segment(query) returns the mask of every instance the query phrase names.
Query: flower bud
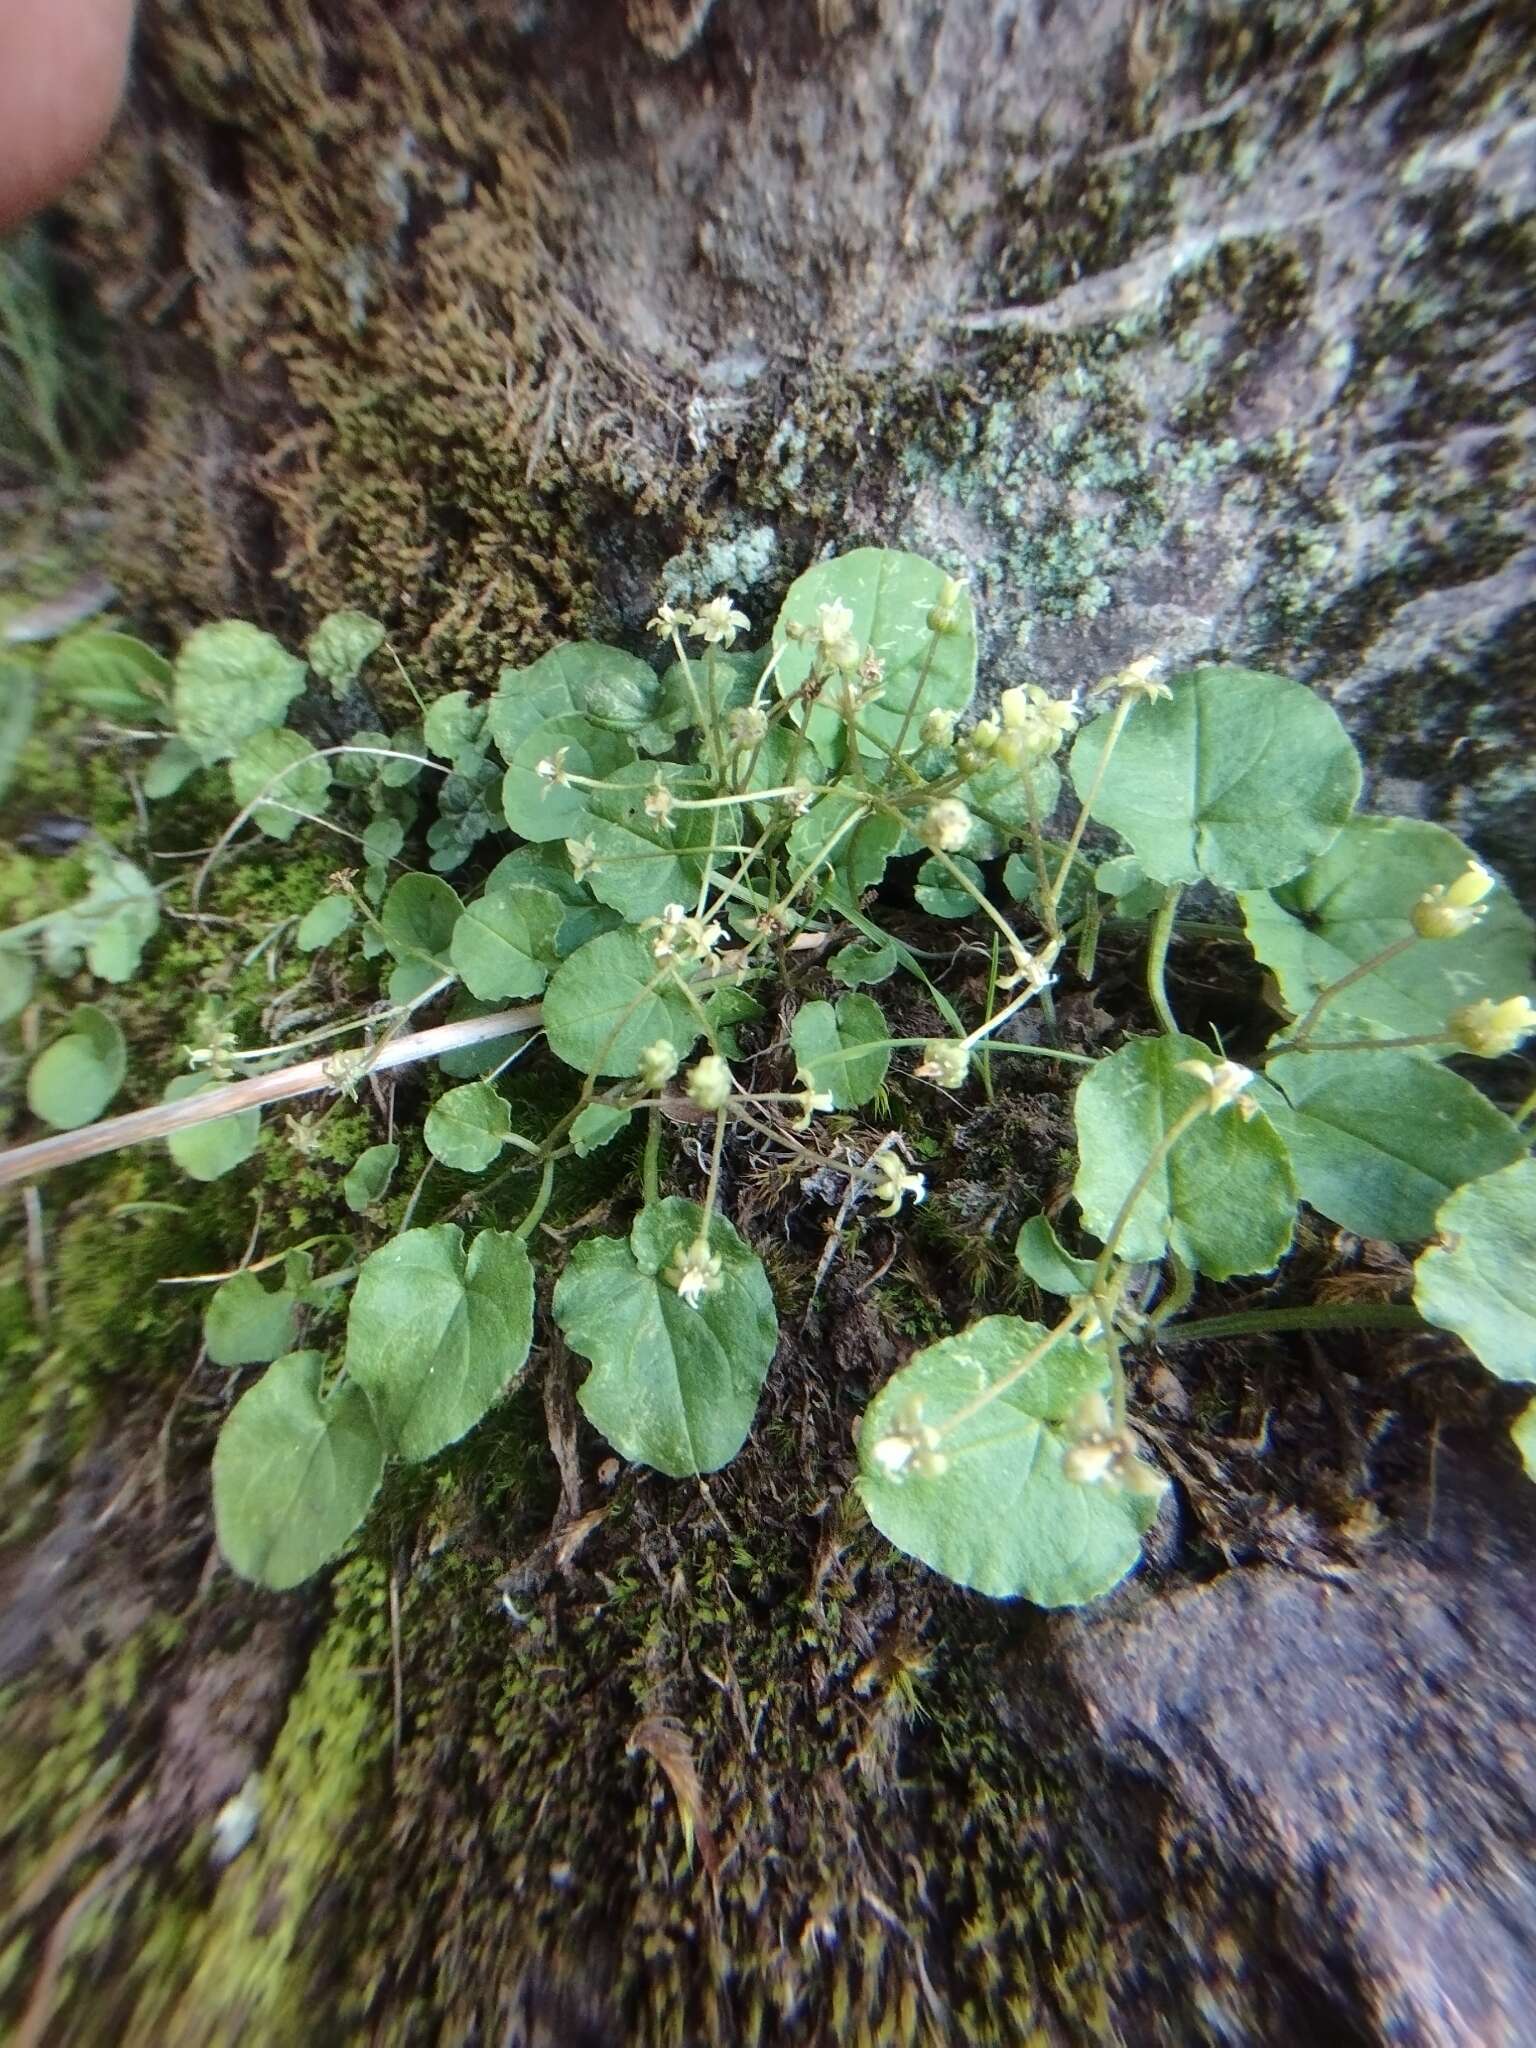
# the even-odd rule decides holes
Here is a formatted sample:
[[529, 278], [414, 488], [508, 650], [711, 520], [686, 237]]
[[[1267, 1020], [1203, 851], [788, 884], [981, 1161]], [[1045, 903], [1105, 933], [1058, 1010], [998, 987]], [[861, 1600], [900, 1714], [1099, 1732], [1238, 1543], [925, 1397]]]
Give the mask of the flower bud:
[[743, 750], [757, 746], [766, 735], [768, 728], [767, 715], [755, 705], [734, 710], [730, 715], [727, 728], [729, 740], [733, 748]]
[[915, 1070], [916, 1077], [935, 1080], [942, 1087], [954, 1089], [963, 1086], [967, 1078], [971, 1054], [968, 1046], [961, 1040], [932, 1040], [924, 1043], [922, 1060]]
[[953, 797], [935, 802], [929, 806], [920, 825], [918, 836], [933, 850], [953, 853], [964, 846], [973, 828], [973, 819], [966, 805]]
[[928, 713], [921, 728], [921, 738], [924, 745], [941, 748], [949, 747], [953, 743], [957, 720], [957, 714], [953, 710], [936, 709]]
[[677, 1049], [670, 1039], [660, 1038], [644, 1049], [640, 1056], [638, 1067], [638, 1078], [647, 1091], [659, 1090], [677, 1073], [679, 1064]]
[[695, 1104], [708, 1111], [717, 1111], [724, 1107], [732, 1093], [733, 1079], [730, 1069], [724, 1060], [715, 1055], [707, 1055], [690, 1070], [685, 1086], [686, 1093]]

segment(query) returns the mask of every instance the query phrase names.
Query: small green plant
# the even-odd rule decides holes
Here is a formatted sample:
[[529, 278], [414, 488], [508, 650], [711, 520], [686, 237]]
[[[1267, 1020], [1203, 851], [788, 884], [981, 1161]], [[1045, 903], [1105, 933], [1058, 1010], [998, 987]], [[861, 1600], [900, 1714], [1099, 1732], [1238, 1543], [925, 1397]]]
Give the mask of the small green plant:
[[[195, 631], [168, 669], [117, 634], [80, 633], [53, 654], [55, 680], [167, 733], [149, 777], [163, 796], [194, 774], [224, 771], [239, 814], [190, 887], [192, 905], [241, 830], [282, 838], [323, 821], [355, 851], [288, 935], [298, 951], [378, 962], [378, 1006], [288, 1045], [245, 1047], [211, 1007], [164, 1107], [83, 1131], [124, 1080], [123, 1039], [100, 1006], [77, 1007], [31, 1070], [31, 1110], [66, 1133], [0, 1157], [0, 1182], [136, 1137], [165, 1136], [192, 1175], [226, 1172], [256, 1145], [260, 1103], [319, 1089], [353, 1094], [372, 1072], [436, 1056], [447, 1074], [421, 1126], [427, 1161], [386, 1240], [369, 1245], [403, 1153], [393, 1132], [354, 1159], [341, 1190], [361, 1232], [358, 1260], [316, 1277], [307, 1248], [221, 1284], [207, 1312], [210, 1357], [269, 1367], [225, 1423], [213, 1469], [219, 1541], [236, 1569], [273, 1588], [297, 1584], [337, 1552], [365, 1517], [388, 1459], [428, 1460], [474, 1427], [523, 1369], [536, 1330], [534, 1249], [560, 1171], [637, 1132], [642, 1198], [626, 1234], [587, 1237], [557, 1262], [548, 1314], [589, 1369], [578, 1399], [618, 1452], [674, 1478], [716, 1471], [746, 1440], [779, 1337], [765, 1266], [723, 1210], [733, 1140], [838, 1190], [839, 1212], [896, 1217], [927, 1193], [901, 1132], [865, 1123], [898, 1069], [949, 1094], [993, 1085], [993, 1062], [1016, 1056], [1075, 1067], [1077, 1250], [1040, 1214], [1017, 1233], [1021, 1275], [1061, 1306], [1053, 1321], [992, 1314], [919, 1351], [878, 1391], [861, 1424], [859, 1494], [889, 1540], [964, 1586], [1056, 1607], [1094, 1599], [1133, 1569], [1166, 1487], [1129, 1414], [1127, 1355], [1187, 1335], [1377, 1323], [1450, 1329], [1501, 1377], [1536, 1380], [1536, 1173], [1525, 1132], [1536, 1098], [1507, 1115], [1446, 1061], [1502, 1058], [1532, 1032], [1531, 927], [1505, 887], [1448, 832], [1425, 822], [1357, 815], [1362, 767], [1332, 708], [1300, 684], [1228, 665], [1162, 678], [1147, 659], [1103, 680], [1084, 709], [1025, 684], [973, 717], [978, 635], [965, 583], [912, 554], [866, 548], [817, 565], [791, 587], [767, 647], [743, 649], [748, 621], [728, 597], [654, 618], [665, 664], [582, 642], [505, 673], [488, 700], [460, 691], [422, 707], [419, 724], [316, 746], [285, 723], [313, 675], [362, 713], [384, 630], [354, 613], [325, 620], [301, 659], [238, 620]], [[1281, 1267], [1303, 1203], [1348, 1231], [1420, 1244], [1413, 1305], [1318, 1302], [1190, 1320], [1197, 1286]], [[1167, 980], [1168, 950], [1196, 888], [1195, 938], [1223, 899], [1272, 982], [1283, 1028], [1256, 1003], [1236, 1056], [1180, 1028]], [[14, 1012], [30, 999], [34, 959], [124, 979], [153, 928], [153, 903], [110, 857], [84, 906], [5, 936]], [[1097, 1058], [1059, 1043], [1053, 992], [1069, 976], [1091, 981], [1103, 933], [1145, 927], [1146, 1006], [1159, 1027]], [[928, 916], [971, 921], [991, 945], [986, 1001], [968, 1018], [883, 917], [888, 868], [905, 860]], [[527, 1209], [513, 1230], [413, 1222], [434, 1172], [528, 1180]], [[833, 993], [799, 1002], [778, 1045], [744, 1053], [741, 1037], [816, 965]], [[919, 1041], [892, 1034], [878, 989], [906, 976], [945, 1028]], [[699, 1148], [702, 1200], [664, 1191], [670, 1132]], [[497, 1086], [508, 1067], [550, 1062], [543, 1115]], [[298, 1339], [351, 1289], [338, 1365]], [[293, 1049], [362, 1040], [289, 1066]], [[407, 852], [425, 819], [426, 872]]]

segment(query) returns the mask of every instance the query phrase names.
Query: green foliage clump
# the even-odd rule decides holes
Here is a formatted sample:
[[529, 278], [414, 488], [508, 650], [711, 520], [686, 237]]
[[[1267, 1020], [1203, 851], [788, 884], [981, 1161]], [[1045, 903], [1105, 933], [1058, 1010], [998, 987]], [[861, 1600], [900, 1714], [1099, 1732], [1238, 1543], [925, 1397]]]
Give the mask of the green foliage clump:
[[[234, 1405], [214, 1462], [215, 1517], [226, 1556], [261, 1584], [292, 1586], [346, 1546], [392, 1460], [426, 1461], [473, 1429], [522, 1373], [535, 1337], [539, 1268], [555, 1263], [547, 1316], [589, 1368], [578, 1401], [619, 1454], [677, 1479], [717, 1470], [745, 1443], [779, 1339], [764, 1259], [723, 1210], [733, 1145], [826, 1190], [844, 1218], [908, 1216], [928, 1191], [906, 1135], [865, 1125], [904, 1076], [956, 1096], [1015, 1055], [1082, 1070], [1073, 1099], [1075, 1246], [1041, 1213], [1017, 1232], [1019, 1272], [1060, 1310], [1053, 1321], [991, 1315], [923, 1346], [873, 1397], [859, 1434], [859, 1497], [889, 1540], [964, 1586], [1055, 1607], [1095, 1599], [1133, 1568], [1169, 1485], [1132, 1422], [1127, 1356], [1185, 1329], [1199, 1286], [1282, 1269], [1304, 1205], [1346, 1231], [1421, 1245], [1414, 1298], [1387, 1318], [1450, 1329], [1502, 1378], [1536, 1380], [1536, 1304], [1508, 1273], [1528, 1269], [1536, 1230], [1525, 1110], [1507, 1115], [1450, 1061], [1503, 1060], [1532, 1032], [1529, 924], [1499, 880], [1441, 827], [1358, 815], [1361, 764], [1331, 707], [1284, 677], [1211, 664], [1163, 679], [1149, 658], [1102, 680], [1088, 709], [1024, 684], [976, 717], [977, 621], [964, 581], [915, 556], [868, 547], [815, 566], [791, 588], [765, 649], [739, 648], [750, 622], [727, 595], [654, 618], [665, 665], [583, 641], [506, 672], [487, 700], [460, 689], [422, 705], [419, 725], [316, 747], [283, 721], [305, 686], [306, 664], [241, 621], [200, 627], [168, 668], [109, 633], [60, 648], [59, 678], [165, 729], [161, 762], [226, 773], [239, 814], [192, 890], [246, 824], [275, 838], [334, 826], [356, 851], [284, 930], [299, 953], [380, 988], [374, 1008], [301, 1039], [322, 1063], [302, 1084], [353, 1095], [381, 1069], [436, 1058], [445, 1076], [414, 1143], [394, 1130], [342, 1162], [359, 1255], [317, 1275], [307, 1249], [289, 1255], [273, 1288], [246, 1272], [223, 1283], [207, 1311], [210, 1356], [268, 1370]], [[209, 1099], [168, 1141], [194, 1179], [231, 1172], [258, 1142], [257, 1085], [291, 1056], [287, 1046], [243, 1047], [214, 1006], [167, 1100]], [[1254, 1003], [1223, 1042], [1180, 1029], [1167, 982], [1170, 943], [1195, 943], [1230, 898], [1284, 1022]], [[84, 907], [0, 939], [16, 961], [125, 979], [156, 904], [110, 857]], [[99, 1114], [124, 1080], [125, 1047], [109, 1013], [84, 1004], [31, 1069], [33, 1112], [66, 1133]], [[1091, 982], [1102, 933], [1145, 931], [1147, 1028], [1094, 1055], [1065, 1044], [1053, 992], [1072, 973]], [[898, 875], [927, 916], [981, 928], [989, 941], [985, 989], [968, 1019], [889, 920]], [[642, 1134], [641, 1203], [625, 1234], [549, 1240], [540, 1230], [559, 1175], [619, 1188]], [[325, 620], [308, 641], [309, 667], [349, 702], [384, 636], [360, 613]], [[455, 1219], [527, 1176], [522, 1220], [464, 1237]], [[670, 1131], [700, 1162], [702, 1200], [663, 1189]], [[423, 1195], [443, 1173], [472, 1179], [448, 1217], [415, 1226]], [[1225, 1330], [1281, 1328], [1321, 1312], [1309, 1303], [1218, 1318]], [[821, 961], [844, 993], [799, 1000], [802, 964]], [[906, 1037], [892, 1023], [916, 1003], [947, 1035]], [[347, 1298], [343, 1363], [328, 1364], [325, 1321]], [[408, 1198], [390, 1193], [404, 1158], [421, 1165]], [[324, 1143], [304, 1118], [287, 1127], [301, 1149]]]

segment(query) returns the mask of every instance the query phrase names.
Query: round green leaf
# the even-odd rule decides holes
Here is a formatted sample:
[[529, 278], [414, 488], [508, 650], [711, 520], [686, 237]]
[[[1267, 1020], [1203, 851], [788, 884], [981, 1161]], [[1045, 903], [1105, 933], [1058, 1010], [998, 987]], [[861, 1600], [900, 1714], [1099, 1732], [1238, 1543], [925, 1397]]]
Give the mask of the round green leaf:
[[381, 622], [356, 610], [341, 610], [323, 618], [307, 642], [306, 649], [310, 666], [328, 685], [336, 696], [356, 680], [365, 664], [384, 643], [387, 631]]
[[1302, 1198], [1321, 1214], [1358, 1235], [1396, 1241], [1423, 1239], [1433, 1233], [1437, 1212], [1450, 1192], [1523, 1156], [1524, 1144], [1513, 1123], [1464, 1078], [1404, 1052], [1387, 1050], [1288, 1055], [1271, 1061], [1265, 1074], [1279, 1092], [1267, 1091], [1259, 1098], [1288, 1151]]
[[355, 1213], [363, 1213], [378, 1203], [386, 1193], [398, 1163], [400, 1149], [397, 1143], [384, 1143], [367, 1148], [358, 1157], [342, 1182], [342, 1194], [349, 1208]]
[[904, 834], [900, 819], [884, 814], [857, 815], [863, 807], [857, 798], [834, 793], [817, 799], [793, 827], [787, 845], [793, 874], [812, 873], [824, 865], [830, 869], [850, 902], [878, 885]]
[[[252, 1108], [216, 1118], [172, 1134], [167, 1140], [168, 1151], [180, 1169], [196, 1181], [216, 1180], [245, 1161], [256, 1150], [260, 1137], [260, 1109]], [[173, 1078], [161, 1099], [170, 1102], [181, 1100], [221, 1084], [194, 1073]]]
[[475, 998], [492, 1001], [535, 995], [541, 990], [556, 959], [559, 935], [567, 907], [548, 889], [517, 885], [491, 890], [465, 908], [454, 926], [449, 955], [453, 967]]
[[139, 868], [110, 849], [88, 843], [84, 856], [90, 881], [86, 896], [51, 916], [42, 936], [46, 964], [56, 973], [74, 973], [82, 950], [93, 975], [117, 984], [128, 980], [137, 972], [145, 945], [159, 927], [159, 901], [154, 887]]
[[716, 1470], [734, 1457], [747, 1435], [777, 1342], [777, 1320], [765, 1269], [728, 1222], [717, 1215], [710, 1222], [708, 1244], [721, 1266], [718, 1287], [690, 1305], [664, 1277], [676, 1256], [697, 1240], [704, 1218], [699, 1205], [670, 1197], [640, 1212], [627, 1243], [613, 1238], [588, 1239], [577, 1246], [554, 1292], [554, 1315], [571, 1347], [593, 1366], [577, 1397], [586, 1415], [621, 1455], [677, 1478]]
[[426, 1118], [423, 1133], [428, 1152], [441, 1163], [460, 1172], [478, 1172], [489, 1166], [499, 1155], [511, 1133], [510, 1105], [488, 1082], [474, 1081], [448, 1090], [433, 1105]]
[[68, 700], [104, 717], [132, 722], [164, 722], [169, 708], [172, 672], [169, 662], [133, 636], [113, 631], [92, 629], [77, 633], [54, 645], [47, 663], [47, 678]]
[[583, 1074], [627, 1076], [637, 1072], [641, 1053], [658, 1039], [670, 1039], [681, 1056], [699, 1037], [700, 1025], [679, 984], [658, 963], [645, 936], [625, 928], [595, 938], [578, 949], [552, 974], [543, 1004], [543, 1023], [549, 1043], [559, 1058]]
[[[813, 567], [791, 585], [775, 627], [774, 649], [785, 648], [774, 677], [781, 696], [791, 696], [812, 672], [812, 648], [804, 642], [787, 642], [786, 628], [790, 623], [813, 630], [819, 626], [821, 606], [840, 603], [852, 613], [851, 635], [861, 650], [869, 647], [884, 666], [880, 697], [866, 704], [858, 715], [861, 729], [893, 748], [900, 737], [904, 753], [917, 750], [924, 716], [934, 709], [965, 710], [974, 692], [977, 656], [976, 627], [969, 591], [962, 591], [953, 606], [954, 630], [936, 636], [927, 621], [945, 586], [946, 572], [919, 556], [894, 550], [863, 547]], [[835, 678], [808, 716], [802, 708], [794, 714], [823, 758], [833, 763], [840, 758], [844, 739], [843, 718], [834, 705], [840, 687]], [[879, 749], [866, 737], [860, 743], [862, 752], [878, 755]]]
[[425, 962], [440, 973], [447, 970], [453, 937], [464, 907], [451, 885], [437, 876], [415, 872], [401, 876], [391, 887], [380, 912], [380, 922], [388, 949], [397, 962]]
[[299, 1585], [338, 1552], [361, 1523], [377, 1491], [384, 1465], [384, 1448], [362, 1389], [345, 1381], [322, 1398], [320, 1387], [323, 1360], [318, 1352], [304, 1351], [281, 1357], [237, 1403], [221, 1431], [213, 1456], [213, 1500], [216, 1531], [221, 1552], [240, 1575], [274, 1591]]
[[[1238, 897], [1256, 957], [1273, 970], [1285, 1004], [1300, 1017], [1319, 992], [1412, 932], [1411, 910], [1432, 884], [1448, 884], [1462, 874], [1473, 856], [1454, 834], [1429, 822], [1395, 817], [1362, 817], [1351, 822], [1323, 857], [1281, 889]], [[1466, 934], [1448, 940], [1420, 940], [1331, 1000], [1316, 1035], [1323, 1041], [1361, 1036], [1417, 1035], [1441, 1030], [1451, 1011], [1486, 994], [1499, 998], [1529, 990], [1533, 926], [1502, 883], [1485, 899], [1483, 918]]]
[[254, 802], [253, 821], [265, 835], [287, 842], [300, 824], [324, 814], [332, 775], [327, 761], [318, 757], [311, 743], [287, 729], [270, 729], [247, 737], [228, 766], [234, 801], [242, 808]]
[[547, 719], [578, 713], [611, 730], [631, 732], [646, 724], [662, 706], [662, 687], [648, 663], [602, 643], [580, 642], [558, 645], [524, 669], [504, 669], [488, 713], [489, 731], [508, 761], [533, 728]]
[[36, 977], [36, 968], [32, 956], [19, 946], [0, 946], [0, 1023], [9, 1022], [23, 1011], [31, 999]]
[[[1334, 841], [1358, 802], [1362, 778], [1358, 756], [1332, 706], [1310, 689], [1280, 677], [1233, 667], [1202, 667], [1174, 679], [1171, 699], [1137, 703], [1111, 756], [1092, 809], [1095, 818], [1127, 838], [1149, 877], [1166, 884], [1207, 880], [1233, 890], [1270, 887], [1295, 875]], [[1071, 756], [1072, 781], [1085, 798], [1097, 774], [1113, 717], [1107, 712], [1080, 732]]]
[[204, 1340], [210, 1360], [217, 1365], [229, 1367], [269, 1362], [291, 1351], [297, 1336], [300, 1291], [310, 1277], [310, 1261], [301, 1254], [289, 1256], [298, 1262], [291, 1268], [286, 1263], [275, 1288], [269, 1289], [258, 1274], [246, 1271], [235, 1274], [216, 1288], [204, 1316]]
[[461, 762], [473, 763], [484, 753], [485, 744], [486, 707], [464, 689], [437, 698], [428, 708], [423, 721], [424, 745], [433, 756], [457, 765]]
[[[1201, 1118], [1185, 1133], [1136, 1205], [1116, 1249], [1125, 1260], [1156, 1260], [1169, 1246], [1198, 1271], [1217, 1279], [1274, 1269], [1291, 1244], [1297, 1198], [1284, 1144], [1262, 1113], [1245, 1122], [1235, 1106]], [[1204, 1092], [1200, 1080], [1178, 1070], [1182, 1060], [1211, 1060], [1209, 1048], [1184, 1036], [1133, 1041], [1099, 1063], [1078, 1086], [1074, 1107], [1080, 1159], [1074, 1189], [1087, 1229], [1104, 1241], [1133, 1185], [1165, 1133]]]
[[527, 1360], [533, 1325], [533, 1279], [526, 1251], [511, 1233], [481, 1230], [466, 1256], [461, 1231], [452, 1224], [406, 1231], [370, 1255], [361, 1269], [350, 1306], [346, 1356], [349, 1375], [366, 1391], [388, 1450], [410, 1461], [424, 1460], [465, 1434], [496, 1402]]
[[674, 901], [693, 909], [706, 872], [733, 869], [737, 857], [727, 850], [740, 843], [741, 819], [734, 805], [710, 810], [677, 810], [664, 822], [647, 814], [644, 799], [658, 781], [676, 798], [699, 798], [711, 794], [707, 780], [678, 766], [635, 763], [613, 773], [620, 791], [591, 793], [586, 833], [599, 859], [589, 874], [592, 893], [633, 923], [659, 914]]
[[[914, 894], [918, 902], [930, 915], [947, 920], [964, 919], [977, 911], [975, 899], [963, 890], [943, 863], [931, 856], [919, 868], [914, 887]], [[974, 862], [962, 856], [951, 856], [957, 868], [985, 895], [984, 877]]]
[[1439, 1241], [1421, 1253], [1415, 1268], [1414, 1306], [1427, 1321], [1455, 1333], [1497, 1376], [1510, 1381], [1536, 1381], [1536, 1159], [1523, 1159], [1457, 1190], [1442, 1207], [1437, 1218]]
[[270, 634], [244, 621], [231, 620], [204, 625], [192, 633], [177, 654], [173, 670], [173, 707], [177, 731], [206, 764], [228, 759], [250, 735], [283, 723], [289, 703], [303, 691], [307, 669]]
[[295, 945], [300, 951], [313, 952], [331, 944], [351, 926], [355, 913], [352, 898], [341, 894], [331, 894], [318, 899], [300, 921], [295, 934]]
[[961, 1585], [998, 1598], [1022, 1596], [1043, 1607], [1079, 1606], [1109, 1590], [1139, 1562], [1142, 1535], [1156, 1517], [1158, 1500], [1072, 1482], [1061, 1469], [1068, 1441], [1059, 1429], [1085, 1395], [1105, 1387], [1109, 1373], [1101, 1356], [1073, 1340], [1061, 1340], [993, 1402], [942, 1438], [943, 1469], [890, 1471], [874, 1453], [882, 1439], [918, 1428], [938, 1429], [1004, 1375], [1047, 1334], [1040, 1324], [998, 1315], [921, 1351], [883, 1387], [861, 1421], [859, 1491], [874, 1523], [893, 1544]]
[[202, 766], [201, 757], [178, 736], [173, 735], [156, 752], [144, 772], [142, 786], [145, 797], [152, 802], [162, 800], [178, 792]]
[[849, 988], [883, 983], [893, 975], [898, 964], [895, 946], [888, 939], [876, 942], [862, 941], [847, 945], [829, 960], [828, 969], [834, 979]]
[[114, 1020], [95, 1006], [82, 1006], [72, 1011], [65, 1033], [53, 1042], [32, 1065], [27, 1081], [27, 1101], [34, 1115], [60, 1130], [76, 1129], [97, 1119], [116, 1094], [126, 1074], [127, 1052], [124, 1037]]
[[824, 1001], [807, 1002], [796, 1014], [791, 1025], [791, 1039], [798, 1070], [816, 1092], [829, 1092], [837, 1109], [851, 1109], [872, 1100], [883, 1085], [890, 1061], [889, 1031], [884, 1015], [873, 998], [858, 992], [842, 996], [835, 1005]]
[[524, 838], [535, 842], [580, 838], [587, 834], [591, 793], [575, 784], [562, 784], [539, 773], [540, 762], [558, 763], [564, 773], [602, 780], [635, 762], [634, 751], [626, 739], [576, 714], [548, 719], [533, 728], [513, 748], [502, 787], [502, 801], [507, 823]]
[[1016, 1241], [1015, 1254], [1020, 1268], [1037, 1287], [1065, 1298], [1087, 1291], [1092, 1285], [1093, 1262], [1069, 1254], [1061, 1244], [1049, 1219], [1042, 1213], [1029, 1218], [1021, 1228]]
[[580, 1111], [570, 1127], [570, 1139], [577, 1156], [585, 1158], [613, 1140], [630, 1123], [632, 1111], [593, 1101]]

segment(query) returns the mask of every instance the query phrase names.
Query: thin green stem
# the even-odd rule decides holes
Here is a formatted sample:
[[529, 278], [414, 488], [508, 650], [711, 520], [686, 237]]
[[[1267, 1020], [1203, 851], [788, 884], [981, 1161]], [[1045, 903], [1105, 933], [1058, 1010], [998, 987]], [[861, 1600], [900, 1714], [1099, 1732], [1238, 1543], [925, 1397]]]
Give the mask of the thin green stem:
[[1372, 1329], [1426, 1330], [1430, 1328], [1410, 1305], [1397, 1303], [1341, 1302], [1241, 1311], [1155, 1329], [1154, 1342], [1161, 1348], [1234, 1336], [1302, 1331]]
[[1050, 893], [1050, 900], [1054, 910], [1059, 904], [1067, 877], [1080, 845], [1094, 804], [1100, 792], [1110, 759], [1135, 701], [1132, 696], [1123, 696], [1116, 705], [1101, 754], [1088, 790], [1083, 797]]
[[1337, 996], [1419, 943], [1421, 935], [1416, 931], [1410, 931], [1320, 991], [1290, 1038], [1282, 1044], [1272, 1048], [1272, 1053], [1303, 1049], [1324, 1010]]
[[716, 1112], [714, 1138], [704, 1204], [704, 1223], [701, 1235], [706, 1235], [710, 1221], [713, 1217], [718, 1196], [719, 1182], [723, 1157], [724, 1139], [728, 1121], [728, 1112], [725, 1106]]
[[1168, 951], [1183, 886], [1174, 883], [1165, 889], [1162, 901], [1151, 923], [1146, 969], [1148, 994], [1163, 1030], [1170, 1036], [1178, 1036], [1178, 1026], [1169, 1003], [1166, 985], [1166, 967]]
[[514, 1227], [513, 1235], [520, 1241], [526, 1243], [546, 1212], [552, 1195], [555, 1177], [555, 1163], [553, 1157], [544, 1161], [539, 1187], [532, 1204], [520, 1223]]
[[1284, 1053], [1298, 1052], [1307, 1054], [1318, 1053], [1347, 1052], [1430, 1046], [1450, 1042], [1450, 1033], [1440, 1032], [1383, 1038], [1362, 1037], [1337, 1041], [1309, 1041], [1299, 1044], [1293, 1040], [1270, 1047], [1263, 1056], [1264, 1064]]
[[642, 1193], [645, 1206], [653, 1206], [660, 1201], [660, 1158], [662, 1131], [662, 1115], [658, 1106], [649, 1109], [642, 1169]]

